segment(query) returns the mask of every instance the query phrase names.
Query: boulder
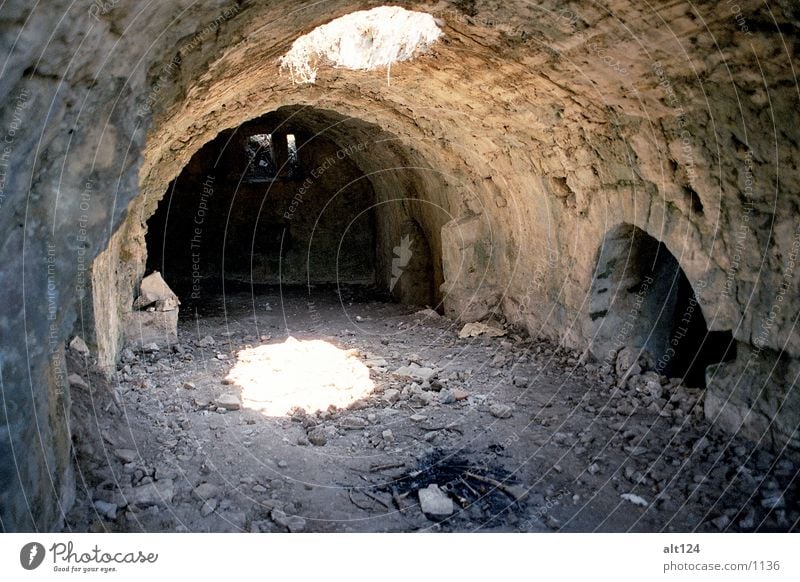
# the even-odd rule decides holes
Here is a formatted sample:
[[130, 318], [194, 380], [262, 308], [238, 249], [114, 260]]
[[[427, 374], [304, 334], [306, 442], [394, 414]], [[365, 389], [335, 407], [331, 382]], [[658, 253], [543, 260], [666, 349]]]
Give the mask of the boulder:
[[424, 488], [419, 490], [418, 495], [422, 511], [427, 515], [437, 517], [442, 517], [451, 515], [454, 511], [454, 505], [452, 500], [435, 484], [431, 484]]
[[134, 302], [133, 308], [139, 310], [152, 306], [158, 311], [169, 311], [176, 310], [180, 302], [178, 298], [165, 282], [158, 271], [155, 271], [143, 279], [140, 288], [140, 295]]

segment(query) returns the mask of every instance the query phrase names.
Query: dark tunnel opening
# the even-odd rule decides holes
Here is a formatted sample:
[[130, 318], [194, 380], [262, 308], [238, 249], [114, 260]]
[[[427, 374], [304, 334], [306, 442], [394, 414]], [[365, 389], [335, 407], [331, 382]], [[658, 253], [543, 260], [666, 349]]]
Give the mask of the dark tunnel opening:
[[665, 376], [681, 378], [688, 387], [705, 387], [706, 367], [735, 358], [736, 346], [730, 331], [710, 331], [692, 286], [675, 257], [664, 244], [637, 227], [626, 224], [611, 230], [604, 239], [599, 255], [591, 292], [590, 317], [594, 330], [594, 352], [601, 353], [627, 346], [646, 349], [654, 357], [654, 370]]
[[292, 127], [279, 117], [269, 115], [220, 134], [200, 149], [174, 181], [147, 225], [147, 273], [158, 270], [188, 308], [219, 292], [223, 286], [244, 287], [346, 284], [376, 286], [376, 230], [375, 191], [354, 161], [329, 139], [300, 127]]

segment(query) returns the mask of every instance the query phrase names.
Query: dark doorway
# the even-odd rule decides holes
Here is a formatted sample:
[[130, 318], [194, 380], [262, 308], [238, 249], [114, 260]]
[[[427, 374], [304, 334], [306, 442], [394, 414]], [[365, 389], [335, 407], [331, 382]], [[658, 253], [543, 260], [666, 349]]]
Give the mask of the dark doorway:
[[287, 124], [283, 119], [267, 116], [222, 133], [196, 153], [171, 186], [147, 225], [148, 271], [159, 270], [186, 307], [217, 293], [223, 284], [276, 285], [376, 284], [376, 241], [375, 192], [353, 159], [327, 138]]
[[627, 346], [646, 349], [655, 357], [655, 371], [666, 376], [683, 378], [685, 385], [696, 387], [705, 387], [705, 370], [708, 365], [735, 358], [735, 343], [729, 331], [709, 331], [695, 292], [675, 257], [664, 244], [633, 225], [625, 224], [611, 230], [605, 237], [599, 252], [591, 292], [589, 315], [592, 323], [594, 352], [600, 356], [612, 350]]

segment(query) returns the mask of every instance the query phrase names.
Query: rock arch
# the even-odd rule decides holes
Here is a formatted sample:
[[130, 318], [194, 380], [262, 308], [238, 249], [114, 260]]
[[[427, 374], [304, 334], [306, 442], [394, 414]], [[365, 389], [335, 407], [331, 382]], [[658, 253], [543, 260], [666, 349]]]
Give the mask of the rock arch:
[[665, 244], [634, 225], [624, 223], [613, 228], [606, 234], [598, 251], [590, 298], [588, 315], [592, 330], [592, 350], [602, 360], [625, 346], [648, 352], [653, 357], [652, 367], [657, 373], [671, 377], [681, 377], [688, 386], [705, 386], [705, 373], [708, 366], [735, 357], [735, 344], [730, 332], [708, 330], [702, 306], [678, 261]]

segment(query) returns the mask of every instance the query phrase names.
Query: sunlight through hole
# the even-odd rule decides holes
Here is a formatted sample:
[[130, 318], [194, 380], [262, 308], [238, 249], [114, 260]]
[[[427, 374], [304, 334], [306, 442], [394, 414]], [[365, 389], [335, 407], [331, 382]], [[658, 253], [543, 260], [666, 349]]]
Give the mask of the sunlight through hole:
[[240, 351], [237, 356], [237, 362], [229, 374], [227, 381], [240, 387], [243, 407], [255, 410], [269, 416], [279, 416], [286, 415], [296, 408], [303, 408], [308, 414], [326, 410], [331, 406], [345, 408], [354, 402], [370, 395], [374, 388], [374, 383], [370, 378], [369, 369], [352, 350], [343, 350], [323, 340], [298, 340], [290, 336], [284, 343], [264, 345]]

